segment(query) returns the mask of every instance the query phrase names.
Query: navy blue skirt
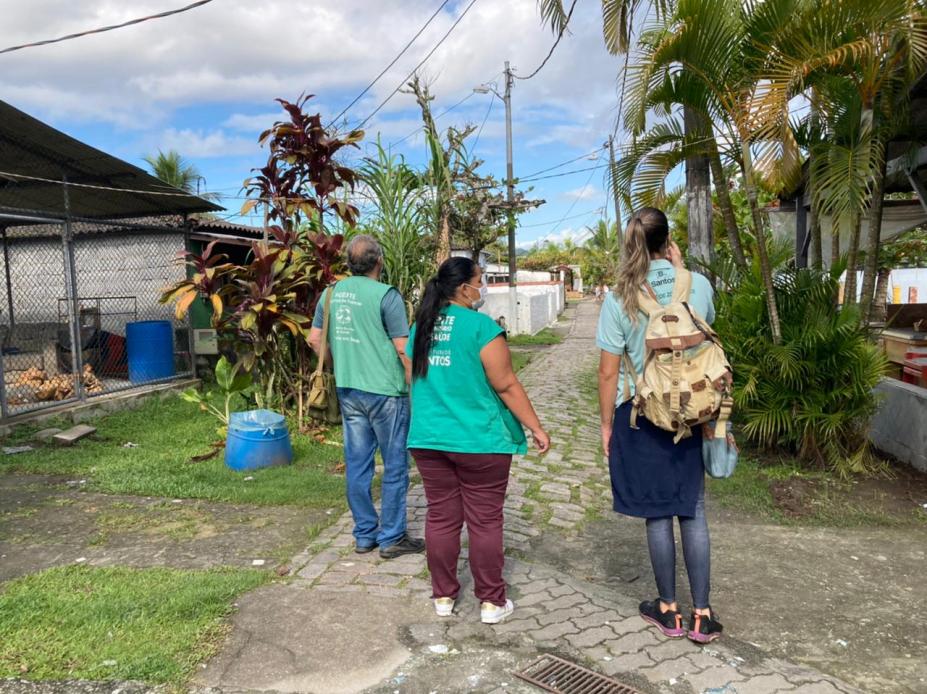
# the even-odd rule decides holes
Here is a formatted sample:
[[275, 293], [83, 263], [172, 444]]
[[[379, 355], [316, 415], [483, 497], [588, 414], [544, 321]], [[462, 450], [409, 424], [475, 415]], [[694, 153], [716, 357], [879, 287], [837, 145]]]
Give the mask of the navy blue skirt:
[[704, 482], [701, 427], [697, 427], [692, 436], [674, 444], [672, 433], [657, 427], [640, 415], [637, 420], [638, 429], [632, 429], [629, 422], [632, 406], [630, 401], [616, 408], [609, 451], [609, 464], [614, 510], [625, 515], [647, 518], [674, 516], [692, 517]]

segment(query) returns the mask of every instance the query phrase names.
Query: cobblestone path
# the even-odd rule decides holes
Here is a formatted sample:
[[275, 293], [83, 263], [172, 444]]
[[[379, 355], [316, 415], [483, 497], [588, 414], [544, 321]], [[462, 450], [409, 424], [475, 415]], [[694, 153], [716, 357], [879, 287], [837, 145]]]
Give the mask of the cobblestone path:
[[[455, 617], [423, 626], [421, 640], [443, 643], [474, 639], [497, 646], [556, 652], [649, 692], [691, 692], [711, 694], [772, 694], [776, 692], [827, 694], [856, 692], [852, 687], [817, 671], [772, 658], [744, 641], [750, 634], [733, 634], [708, 647], [699, 647], [685, 640], [668, 640], [641, 621], [635, 601], [612, 588], [588, 582], [531, 561], [531, 547], [550, 533], [565, 534], [580, 543], [584, 522], [611, 512], [607, 466], [599, 454], [599, 436], [595, 400], [595, 370], [598, 354], [593, 341], [598, 306], [588, 301], [577, 306], [568, 338], [537, 356], [519, 375], [553, 440], [552, 450], [542, 458], [534, 453], [515, 459], [506, 506], [506, 573], [516, 610], [512, 619], [496, 627], [481, 625], [466, 566], [466, 548], [461, 559], [462, 592]], [[316, 592], [367, 593], [388, 598], [428, 601], [431, 587], [423, 554], [383, 562], [376, 554], [354, 555], [349, 513], [320, 535], [314, 545], [291, 562], [298, 568], [296, 582]], [[409, 527], [412, 534], [422, 535], [426, 502], [421, 485], [414, 481], [409, 497]], [[642, 576], [649, 576], [649, 567], [641, 567]], [[516, 691], [511, 684], [497, 691]]]

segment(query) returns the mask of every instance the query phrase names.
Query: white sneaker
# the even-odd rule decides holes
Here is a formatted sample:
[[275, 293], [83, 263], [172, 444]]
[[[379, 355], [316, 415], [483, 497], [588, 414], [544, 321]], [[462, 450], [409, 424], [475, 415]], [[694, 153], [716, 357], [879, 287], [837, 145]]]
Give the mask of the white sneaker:
[[489, 602], [483, 602], [481, 606], [481, 621], [485, 624], [496, 624], [500, 623], [513, 613], [514, 609], [514, 603], [510, 600], [506, 600], [505, 606], [501, 607]]
[[436, 612], [439, 617], [448, 617], [452, 616], [455, 605], [455, 600], [452, 598], [446, 597], [444, 598], [440, 598], [434, 599], [434, 604]]

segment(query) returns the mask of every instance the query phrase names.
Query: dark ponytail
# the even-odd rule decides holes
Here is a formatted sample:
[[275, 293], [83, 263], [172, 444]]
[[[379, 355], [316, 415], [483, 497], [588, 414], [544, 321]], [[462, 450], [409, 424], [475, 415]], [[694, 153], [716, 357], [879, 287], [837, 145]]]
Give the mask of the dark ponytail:
[[413, 344], [412, 369], [413, 377], [426, 377], [428, 370], [428, 356], [433, 343], [433, 336], [436, 323], [442, 309], [448, 305], [460, 286], [470, 281], [475, 273], [477, 265], [472, 259], [465, 257], [452, 257], [441, 264], [436, 275], [428, 281], [415, 316], [415, 336]]

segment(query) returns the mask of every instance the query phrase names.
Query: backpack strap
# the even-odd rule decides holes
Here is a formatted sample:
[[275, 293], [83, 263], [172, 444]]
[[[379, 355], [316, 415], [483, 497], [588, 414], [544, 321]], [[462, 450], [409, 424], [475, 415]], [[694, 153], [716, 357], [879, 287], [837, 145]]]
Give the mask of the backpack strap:
[[639, 309], [649, 316], [658, 311], [662, 308], [653, 289], [649, 283], [645, 281], [639, 292]]
[[688, 302], [692, 284], [692, 274], [687, 269], [681, 268], [676, 268], [672, 297], [673, 302], [681, 303]]

